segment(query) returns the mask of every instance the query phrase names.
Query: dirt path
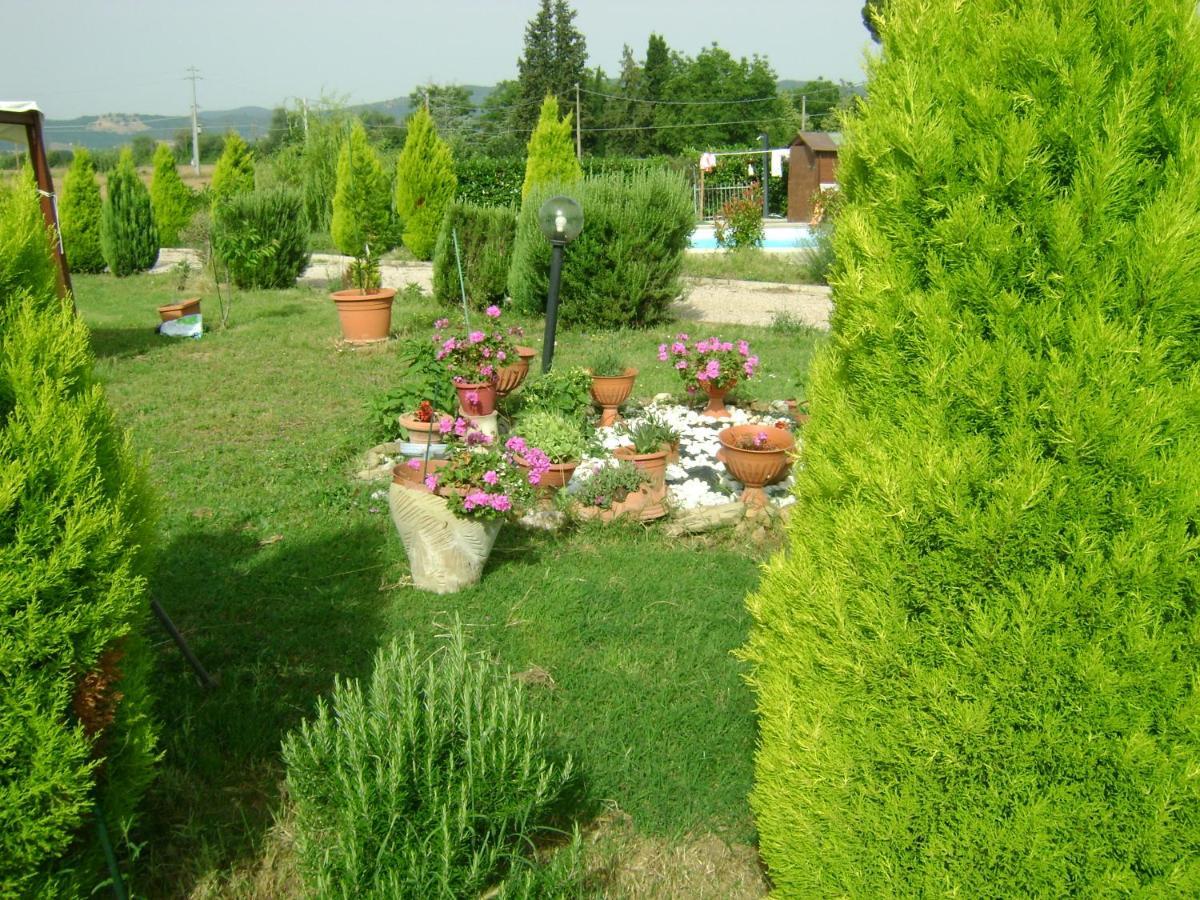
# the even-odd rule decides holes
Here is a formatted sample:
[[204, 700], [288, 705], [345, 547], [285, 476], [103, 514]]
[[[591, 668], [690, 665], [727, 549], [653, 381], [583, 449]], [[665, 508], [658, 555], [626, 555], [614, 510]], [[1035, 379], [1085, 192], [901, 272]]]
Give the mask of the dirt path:
[[[829, 287], [686, 277], [684, 297], [674, 305], [681, 320], [709, 323], [769, 325], [780, 316], [821, 328], [828, 328], [832, 305]], [[381, 266], [382, 284], [399, 290], [414, 282], [425, 292], [432, 291], [432, 264], [424, 262], [386, 263]], [[350, 258], [336, 255], [315, 253], [299, 283], [320, 287], [336, 279]], [[193, 250], [163, 249], [153, 273], [166, 273], [179, 259], [186, 258], [194, 265], [198, 264]]]

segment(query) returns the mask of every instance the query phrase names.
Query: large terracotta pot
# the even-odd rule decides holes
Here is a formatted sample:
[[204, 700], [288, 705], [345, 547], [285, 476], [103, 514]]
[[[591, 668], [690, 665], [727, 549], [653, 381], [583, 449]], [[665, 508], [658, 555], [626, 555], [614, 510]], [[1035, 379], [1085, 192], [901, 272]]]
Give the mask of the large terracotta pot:
[[439, 443], [434, 439], [443, 437], [437, 430], [439, 420], [442, 414], [435, 412], [430, 422], [423, 422], [414, 415], [410, 414], [403, 414], [398, 417], [399, 425], [407, 430], [409, 435], [408, 443], [419, 444]]
[[638, 469], [645, 474], [649, 481], [645, 487], [651, 495], [652, 502], [648, 501], [645, 509], [641, 511], [640, 517], [644, 520], [667, 514], [663, 502], [665, 495], [665, 474], [669, 450], [664, 448], [654, 453], [637, 454], [631, 446], [621, 446], [614, 450], [614, 456], [619, 460], [631, 462]]
[[179, 302], [158, 307], [158, 311], [161, 321], [171, 321], [186, 316], [200, 313], [200, 298], [196, 297], [183, 300]]
[[[718, 436], [723, 448], [716, 454], [732, 477], [746, 486], [740, 499], [748, 506], [765, 506], [768, 500], [762, 487], [777, 483], [787, 477], [791, 464], [790, 454], [794, 448], [794, 439], [790, 432], [777, 428], [758, 425], [739, 425], [722, 430]], [[737, 446], [741, 439], [751, 439], [760, 432], [765, 432], [767, 436], [764, 446], [760, 449], [747, 449]]]
[[502, 398], [518, 388], [524, 381], [528, 374], [531, 361], [536, 357], [536, 349], [519, 345], [516, 349], [519, 357], [518, 361], [505, 366], [498, 370], [497, 396]]
[[372, 292], [365, 292], [355, 289], [334, 292], [330, 294], [337, 308], [344, 340], [348, 343], [357, 344], [385, 341], [389, 335], [393, 302], [396, 291], [390, 288], [385, 288]]
[[[537, 487], [547, 493], [552, 493], [564, 487], [570, 480], [578, 465], [578, 461], [568, 461], [563, 463], [551, 464], [549, 470], [544, 473]], [[521, 455], [517, 454], [516, 459], [518, 465], [527, 472], [533, 468]]]
[[457, 393], [461, 410], [467, 418], [487, 416], [495, 412], [497, 393], [497, 385], [495, 381], [475, 383], [455, 383], [455, 389]]
[[719, 388], [709, 383], [702, 384], [708, 397], [708, 404], [699, 414], [704, 417], [718, 419], [731, 417], [729, 411], [725, 405], [724, 400], [725, 396], [736, 386], [736, 381], [726, 386]]
[[627, 368], [621, 376], [600, 376], [592, 375], [591, 395], [596, 404], [603, 408], [599, 426], [606, 427], [613, 425], [619, 418], [619, 408], [630, 396], [638, 372], [637, 368]]
[[406, 550], [415, 587], [441, 594], [455, 592], [478, 582], [502, 524], [501, 520], [480, 521], [455, 515], [450, 509], [446, 499], [416, 486], [394, 481], [389, 490], [389, 505], [392, 519]]

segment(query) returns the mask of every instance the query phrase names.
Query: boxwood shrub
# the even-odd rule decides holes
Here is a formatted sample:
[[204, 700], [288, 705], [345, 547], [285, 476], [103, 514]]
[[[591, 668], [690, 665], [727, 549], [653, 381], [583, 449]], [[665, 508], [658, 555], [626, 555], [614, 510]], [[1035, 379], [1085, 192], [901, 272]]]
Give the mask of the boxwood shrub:
[[287, 188], [274, 188], [232, 195], [213, 207], [213, 245], [218, 256], [228, 268], [234, 283], [241, 288], [287, 288], [293, 286], [308, 265], [310, 258], [308, 247], [309, 234], [303, 193], [298, 190]]
[[501, 302], [505, 297], [515, 235], [516, 213], [509, 207], [484, 207], [455, 201], [446, 212], [433, 256], [433, 294], [440, 302], [457, 305], [461, 303], [461, 290], [452, 233], [456, 231], [466, 292], [470, 305], [479, 310]]
[[531, 192], [520, 211], [508, 292], [520, 310], [531, 315], [543, 313], [547, 296], [551, 248], [537, 224], [537, 212], [545, 198], [566, 192], [581, 202], [585, 223], [581, 235], [566, 248], [559, 303], [559, 321], [566, 327], [608, 328], [641, 327], [666, 319], [670, 305], [679, 295], [682, 260], [694, 222], [694, 210], [688, 186], [682, 176], [664, 171], [649, 170], [629, 175], [613, 175], [587, 180], [566, 190], [551, 185]]
[[89, 897], [105, 877], [92, 822], [93, 800], [98, 801], [113, 835], [122, 835], [150, 778], [154, 740], [148, 680], [149, 655], [143, 635], [147, 610], [144, 553], [148, 535], [145, 478], [124, 434], [116, 425], [95, 376], [87, 329], [57, 293], [48, 237], [33, 186], [25, 181], [0, 190], [0, 666], [0, 896]]
[[1200, 896], [1200, 696], [1200, 491], [1200, 34], [1191, 0], [891, 1], [877, 18], [883, 43], [864, 100], [847, 125], [839, 172], [845, 203], [834, 235], [834, 336], [817, 361], [788, 548], [773, 560], [749, 605], [755, 621], [746, 651], [762, 717], [753, 805], [764, 859], [780, 897], [923, 897]]

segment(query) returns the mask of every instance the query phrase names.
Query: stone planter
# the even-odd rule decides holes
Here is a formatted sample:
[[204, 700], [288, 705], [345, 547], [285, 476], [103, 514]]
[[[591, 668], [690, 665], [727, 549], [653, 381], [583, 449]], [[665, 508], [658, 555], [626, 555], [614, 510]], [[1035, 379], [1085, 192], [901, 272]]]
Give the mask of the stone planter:
[[456, 592], [479, 582], [482, 572], [502, 524], [501, 520], [480, 521], [455, 515], [449, 508], [446, 499], [423, 489], [394, 481], [389, 490], [389, 504], [392, 520], [399, 533], [408, 557], [414, 587], [440, 594]]
[[374, 343], [388, 340], [393, 302], [396, 291], [388, 287], [377, 291], [369, 292], [353, 289], [334, 292], [329, 295], [336, 305], [344, 341], [354, 344]]
[[[775, 428], [767, 428], [757, 425], [740, 425], [721, 430], [719, 437], [722, 447], [717, 457], [725, 466], [732, 478], [743, 483], [745, 487], [740, 499], [748, 506], [765, 506], [768, 500], [762, 488], [786, 479], [791, 465], [791, 453], [794, 448], [794, 438], [789, 432]], [[751, 439], [760, 432], [765, 432], [767, 436], [766, 442], [761, 449], [747, 449], [738, 445], [741, 441]]]
[[600, 376], [592, 375], [591, 395], [594, 401], [602, 410], [600, 427], [612, 426], [619, 418], [619, 408], [630, 396], [638, 372], [637, 368], [628, 368], [622, 376]]

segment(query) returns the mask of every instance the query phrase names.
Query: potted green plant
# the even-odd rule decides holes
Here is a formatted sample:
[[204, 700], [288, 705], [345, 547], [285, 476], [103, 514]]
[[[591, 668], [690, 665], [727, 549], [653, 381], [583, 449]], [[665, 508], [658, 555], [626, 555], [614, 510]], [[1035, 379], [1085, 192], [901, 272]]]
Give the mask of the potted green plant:
[[638, 372], [636, 368], [628, 367], [620, 354], [611, 349], [600, 352], [594, 359], [588, 369], [592, 379], [591, 388], [591, 396], [602, 411], [599, 426], [606, 427], [613, 425], [619, 418], [619, 408], [630, 396]]
[[[158, 311], [161, 321], [168, 321], [200, 313], [200, 297], [191, 297], [158, 307]], [[192, 268], [190, 261], [186, 258], [182, 258], [171, 268], [175, 278], [175, 286], [177, 294], [182, 294], [186, 291]]]
[[655, 502], [645, 473], [628, 461], [597, 462], [578, 474], [572, 493], [577, 504], [576, 511], [580, 518], [607, 521], [622, 517], [636, 517], [642, 520], [657, 518], [666, 513], [660, 501]]
[[548, 459], [549, 467], [539, 483], [548, 490], [557, 490], [568, 482], [586, 450], [587, 442], [577, 423], [559, 414], [548, 412], [533, 412], [522, 415], [515, 426], [519, 436], [528, 445], [539, 449]]
[[654, 499], [655, 508], [660, 508], [666, 493], [665, 476], [668, 455], [672, 439], [679, 436], [656, 417], [646, 417], [632, 424], [617, 424], [617, 430], [629, 443], [617, 447], [613, 452], [615, 459], [632, 464], [646, 476], [649, 490]]

